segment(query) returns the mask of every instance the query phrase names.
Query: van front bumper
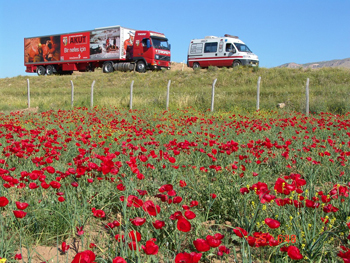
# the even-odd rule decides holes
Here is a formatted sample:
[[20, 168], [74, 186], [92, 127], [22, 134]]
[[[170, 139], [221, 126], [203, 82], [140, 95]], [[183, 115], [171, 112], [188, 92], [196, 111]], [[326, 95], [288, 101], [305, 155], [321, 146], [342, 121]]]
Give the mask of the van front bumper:
[[256, 67], [254, 66], [259, 66], [259, 60], [254, 60], [244, 59], [242, 60], [241, 61], [243, 66], [251, 66]]

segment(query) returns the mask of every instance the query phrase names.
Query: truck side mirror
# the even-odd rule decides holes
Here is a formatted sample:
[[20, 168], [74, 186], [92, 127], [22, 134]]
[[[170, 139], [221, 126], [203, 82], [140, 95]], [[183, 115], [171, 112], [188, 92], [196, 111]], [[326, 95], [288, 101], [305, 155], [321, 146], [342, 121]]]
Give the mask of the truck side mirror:
[[147, 39], [146, 46], [148, 48], [152, 47], [151, 46], [151, 44], [150, 39]]
[[169, 44], [169, 50], [171, 50], [171, 44]]

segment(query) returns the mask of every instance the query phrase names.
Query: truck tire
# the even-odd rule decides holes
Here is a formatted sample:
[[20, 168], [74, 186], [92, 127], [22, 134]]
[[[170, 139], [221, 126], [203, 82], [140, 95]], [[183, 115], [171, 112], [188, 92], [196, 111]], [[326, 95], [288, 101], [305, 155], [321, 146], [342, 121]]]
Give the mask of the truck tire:
[[110, 73], [114, 71], [114, 70], [113, 66], [111, 62], [107, 62], [103, 64], [103, 72], [106, 73]]
[[138, 72], [142, 73], [146, 72], [146, 66], [144, 61], [141, 60], [137, 62], [136, 69]]
[[238, 67], [242, 65], [241, 61], [239, 60], [234, 60], [233, 63], [233, 67]]
[[36, 71], [39, 76], [45, 75], [46, 72], [45, 67], [41, 66], [38, 66]]
[[54, 67], [52, 65], [48, 65], [46, 68], [46, 74], [48, 75], [52, 75], [54, 72]]
[[200, 66], [198, 62], [194, 62], [193, 65], [193, 70], [198, 69], [196, 68], [200, 68]]

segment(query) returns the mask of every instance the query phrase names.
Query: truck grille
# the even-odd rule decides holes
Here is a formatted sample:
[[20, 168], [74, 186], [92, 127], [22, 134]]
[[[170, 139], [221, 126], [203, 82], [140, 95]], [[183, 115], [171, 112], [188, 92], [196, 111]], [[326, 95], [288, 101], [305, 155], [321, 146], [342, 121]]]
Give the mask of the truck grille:
[[170, 61], [170, 56], [159, 55], [159, 60], [166, 61]]

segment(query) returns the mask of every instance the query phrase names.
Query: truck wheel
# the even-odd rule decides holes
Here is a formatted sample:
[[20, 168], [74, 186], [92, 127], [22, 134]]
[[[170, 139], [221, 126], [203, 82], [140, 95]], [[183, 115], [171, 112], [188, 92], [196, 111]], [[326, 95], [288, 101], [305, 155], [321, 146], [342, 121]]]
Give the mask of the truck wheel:
[[41, 66], [38, 66], [36, 71], [39, 76], [45, 75], [46, 72], [45, 67]]
[[54, 67], [52, 65], [48, 65], [46, 68], [46, 74], [48, 75], [52, 75], [54, 72]]
[[103, 72], [105, 73], [109, 73], [113, 72], [114, 68], [113, 70], [113, 67], [112, 63], [108, 62], [106, 63], [104, 63], [103, 68]]
[[200, 68], [200, 67], [199, 63], [195, 62], [194, 64], [193, 62], [193, 69], [195, 69]]
[[238, 67], [242, 65], [241, 61], [237, 60], [234, 60], [233, 63], [233, 67]]
[[147, 72], [146, 71], [146, 67], [144, 61], [138, 61], [136, 66], [136, 70], [141, 73]]

